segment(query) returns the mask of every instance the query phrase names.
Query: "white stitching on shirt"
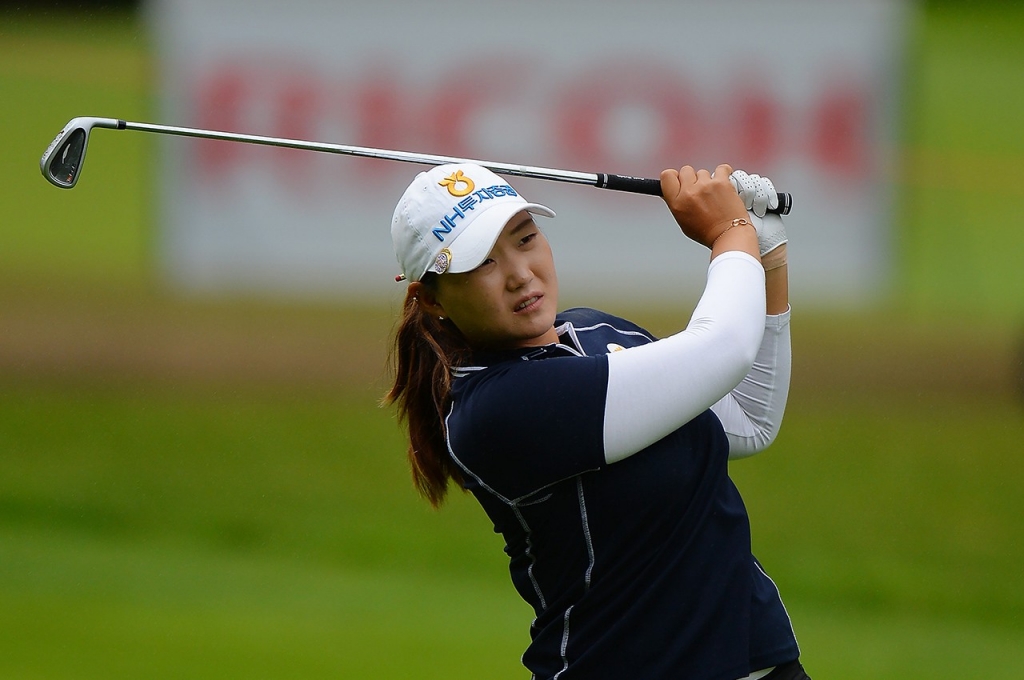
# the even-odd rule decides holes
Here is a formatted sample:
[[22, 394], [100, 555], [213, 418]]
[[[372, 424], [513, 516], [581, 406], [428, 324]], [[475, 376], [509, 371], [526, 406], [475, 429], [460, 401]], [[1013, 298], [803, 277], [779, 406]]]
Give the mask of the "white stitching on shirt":
[[573, 604], [566, 609], [563, 618], [563, 633], [560, 651], [561, 657], [563, 661], [563, 668], [553, 676], [553, 680], [557, 680], [568, 669], [569, 663], [567, 657], [567, 648], [569, 633], [569, 626], [570, 614], [573, 608]]
[[530, 562], [527, 572], [536, 594], [540, 602], [542, 609], [546, 611], [548, 607], [539, 583], [534, 574], [534, 567], [536, 563], [536, 559], [532, 549], [532, 532], [528, 524], [520, 511], [519, 507], [513, 504], [511, 507], [525, 533], [526, 548], [525, 553], [528, 557]]
[[585, 591], [590, 588], [592, 572], [595, 565], [595, 553], [589, 525], [589, 523], [584, 494], [582, 477], [577, 477], [577, 489], [583, 530], [588, 553], [588, 566], [585, 575]]

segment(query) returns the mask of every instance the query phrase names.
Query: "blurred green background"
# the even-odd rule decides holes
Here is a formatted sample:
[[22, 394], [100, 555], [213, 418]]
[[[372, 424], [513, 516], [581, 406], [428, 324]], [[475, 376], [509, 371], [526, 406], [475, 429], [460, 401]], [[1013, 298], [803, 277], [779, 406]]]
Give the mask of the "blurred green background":
[[[395, 305], [179, 298], [163, 290], [152, 254], [151, 186], [143, 177], [153, 140], [144, 135], [108, 135], [89, 151], [90, 171], [77, 191], [58, 191], [39, 177], [38, 158], [55, 133], [76, 114], [151, 120], [154, 71], [147, 37], [132, 9], [28, 12], [11, 5], [0, 9], [0, 582], [0, 678], [452, 678], [525, 678], [519, 662], [531, 616], [508, 582], [501, 541], [469, 498], [459, 496], [437, 513], [413, 495], [393, 414], [376, 406], [385, 385], [385, 346]], [[732, 467], [751, 512], [756, 552], [782, 588], [812, 677], [838, 679], [1024, 677], [1024, 367], [1024, 237], [1016, 207], [1024, 195], [1024, 8], [1012, 3], [926, 2], [911, 40], [899, 167], [892, 169], [900, 200], [896, 223], [897, 275], [889, 295], [869, 310], [796, 310], [794, 386], [785, 426], [773, 451]], [[620, 309], [660, 333], [677, 327], [681, 310]]]

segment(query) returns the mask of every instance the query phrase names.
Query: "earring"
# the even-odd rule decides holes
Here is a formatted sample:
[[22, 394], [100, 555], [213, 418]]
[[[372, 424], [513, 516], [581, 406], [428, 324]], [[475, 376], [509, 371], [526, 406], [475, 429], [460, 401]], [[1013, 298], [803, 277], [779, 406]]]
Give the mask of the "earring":
[[445, 317], [443, 316], [439, 316], [438, 319], [440, 321], [444, 321], [445, 319]]

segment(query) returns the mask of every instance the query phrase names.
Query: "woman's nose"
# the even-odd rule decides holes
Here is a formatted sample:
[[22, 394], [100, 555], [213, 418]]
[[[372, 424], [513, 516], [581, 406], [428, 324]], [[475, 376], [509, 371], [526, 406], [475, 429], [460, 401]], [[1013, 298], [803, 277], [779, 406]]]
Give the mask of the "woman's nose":
[[515, 290], [530, 282], [533, 278], [533, 274], [528, 262], [514, 260], [508, 264], [509, 268], [507, 275], [507, 284], [510, 290]]

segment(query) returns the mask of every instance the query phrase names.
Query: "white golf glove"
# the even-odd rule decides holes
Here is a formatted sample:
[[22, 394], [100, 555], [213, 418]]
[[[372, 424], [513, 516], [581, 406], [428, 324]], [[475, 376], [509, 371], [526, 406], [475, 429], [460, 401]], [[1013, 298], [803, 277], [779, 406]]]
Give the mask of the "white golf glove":
[[778, 198], [776, 189], [770, 179], [754, 174], [749, 174], [741, 170], [736, 170], [730, 175], [730, 179], [744, 203], [745, 207], [759, 217], [764, 217], [768, 210], [778, 207]]
[[767, 211], [778, 207], [778, 197], [776, 189], [770, 179], [755, 174], [751, 175], [741, 170], [736, 170], [729, 176], [749, 213], [757, 233], [760, 253], [762, 257], [788, 241], [782, 217]]
[[752, 212], [748, 212], [748, 217], [754, 225], [758, 238], [758, 243], [762, 264], [766, 271], [780, 267], [787, 262], [786, 249], [780, 247], [788, 242], [782, 216], [774, 213], [768, 213], [763, 217], [759, 217]]

